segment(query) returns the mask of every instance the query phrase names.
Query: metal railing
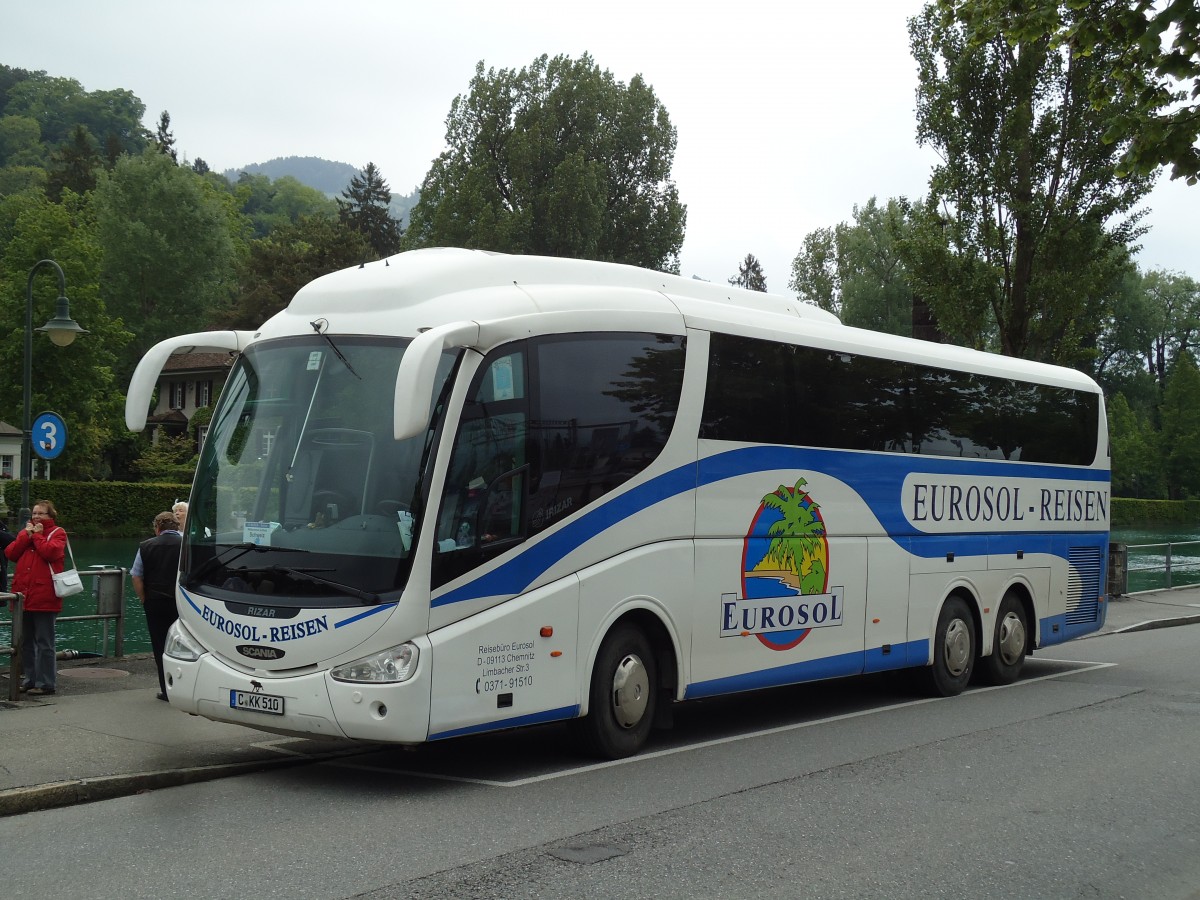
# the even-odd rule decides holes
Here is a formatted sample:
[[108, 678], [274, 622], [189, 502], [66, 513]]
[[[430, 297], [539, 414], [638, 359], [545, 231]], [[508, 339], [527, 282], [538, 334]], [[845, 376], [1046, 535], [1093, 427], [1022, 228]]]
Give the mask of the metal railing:
[[1200, 584], [1200, 540], [1158, 543], [1125, 545], [1128, 592], [1170, 589]]
[[[102, 657], [109, 657], [110, 624], [115, 620], [113, 656], [120, 657], [124, 655], [124, 600], [127, 569], [114, 567], [96, 567], [79, 571], [81, 579], [94, 579], [92, 592], [96, 607], [95, 614], [58, 616], [55, 623], [100, 620], [102, 624]], [[0, 626], [11, 626], [11, 646], [0, 645], [0, 655], [9, 654], [9, 675], [8, 700], [18, 700], [21, 677], [22, 606], [23, 594], [0, 592], [0, 610], [5, 610], [12, 602], [12, 616], [10, 620], [0, 620]]]

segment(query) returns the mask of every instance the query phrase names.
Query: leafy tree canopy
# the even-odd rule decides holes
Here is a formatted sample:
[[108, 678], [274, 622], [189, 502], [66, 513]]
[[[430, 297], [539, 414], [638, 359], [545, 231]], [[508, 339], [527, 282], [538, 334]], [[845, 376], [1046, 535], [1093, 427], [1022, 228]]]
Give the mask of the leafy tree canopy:
[[456, 96], [447, 119], [446, 149], [434, 162], [421, 187], [405, 241], [406, 248], [453, 245], [509, 252], [610, 260], [677, 273], [687, 211], [670, 176], [676, 147], [676, 132], [652, 88], [638, 75], [625, 86], [585, 54], [579, 59], [543, 56], [521, 70], [485, 70], [481, 60], [467, 94]]
[[319, 216], [336, 217], [338, 205], [322, 193], [290, 176], [283, 176], [274, 181], [265, 175], [242, 172], [232, 190], [240, 211], [251, 221], [253, 238], [263, 238], [280, 226], [295, 223], [303, 216]]
[[[117, 360], [132, 336], [106, 313], [99, 277], [101, 252], [95, 222], [82, 198], [65, 189], [61, 203], [51, 203], [41, 194], [25, 193], [0, 200], [0, 298], [0, 370], [9, 374], [10, 390], [0, 393], [0, 418], [20, 428], [22, 417], [22, 392], [24, 356], [24, 321], [29, 273], [40, 260], [53, 257], [64, 270], [71, 317], [89, 332], [66, 347], [56, 347], [40, 334], [34, 334], [31, 387], [33, 414], [48, 409], [58, 412], [70, 426], [69, 439], [62, 456], [54, 463], [55, 476], [82, 480], [106, 477], [103, 450], [117, 434], [124, 431], [122, 388], [113, 375]], [[33, 276], [33, 321], [35, 329], [54, 315], [59, 283], [52, 267], [42, 265]]]
[[300, 288], [321, 275], [359, 264], [369, 251], [365, 238], [336, 219], [324, 216], [302, 216], [295, 223], [278, 225], [269, 236], [251, 242], [248, 256], [239, 271], [237, 296], [230, 310], [219, 319], [219, 325], [231, 328], [254, 328], [285, 307]]
[[907, 268], [902, 258], [901, 247], [911, 234], [911, 208], [906, 200], [892, 198], [882, 208], [873, 196], [864, 206], [853, 206], [853, 223], [842, 222], [834, 228], [818, 229], [806, 235], [801, 250], [794, 259], [790, 286], [802, 299], [839, 314], [846, 324], [903, 335], [911, 335], [913, 294]]
[[1002, 0], [938, 0], [944, 15], [964, 24], [973, 43], [988, 44], [996, 34], [1004, 34], [1010, 45], [1044, 44], [1052, 50], [1097, 61], [1086, 73], [1087, 102], [1100, 113], [1099, 123], [1104, 142], [1123, 148], [1118, 174], [1149, 175], [1162, 166], [1171, 165], [1173, 178], [1185, 178], [1194, 185], [1200, 175], [1200, 6], [1193, 0]]
[[[106, 146], [111, 142], [118, 152], [139, 153], [149, 142], [149, 134], [142, 125], [146, 106], [131, 92], [126, 90], [86, 91], [76, 79], [49, 76], [45, 71], [29, 72], [0, 65], [0, 86], [8, 85], [7, 91], [0, 95], [0, 113], [3, 117], [18, 116], [33, 119], [39, 126], [41, 140], [51, 151], [69, 142], [75, 127], [83, 125], [100, 145]], [[0, 166], [8, 161], [0, 155]]]
[[229, 198], [187, 167], [177, 166], [170, 157], [151, 148], [138, 157], [121, 157], [111, 173], [102, 173], [93, 197], [100, 245], [103, 251], [103, 274], [107, 308], [137, 332], [130, 354], [120, 374], [126, 378], [135, 362], [155, 343], [172, 335], [204, 329], [216, 311], [226, 308], [233, 285], [233, 271], [240, 242], [242, 223]]
[[974, 342], [992, 332], [1001, 353], [1076, 365], [1088, 359], [1098, 323], [1129, 266], [1128, 247], [1141, 232], [1133, 208], [1151, 187], [1149, 177], [1118, 178], [1115, 167], [1128, 145], [1096, 141], [1113, 112], [1091, 104], [1088, 84], [1114, 60], [1101, 48], [1088, 57], [1052, 44], [1049, 37], [993, 31], [986, 40], [932, 5], [910, 22], [910, 44], [920, 72], [917, 98], [918, 140], [936, 149], [942, 161], [932, 172], [930, 199], [915, 222], [914, 240], [906, 247], [914, 284], [946, 333], [958, 341]]

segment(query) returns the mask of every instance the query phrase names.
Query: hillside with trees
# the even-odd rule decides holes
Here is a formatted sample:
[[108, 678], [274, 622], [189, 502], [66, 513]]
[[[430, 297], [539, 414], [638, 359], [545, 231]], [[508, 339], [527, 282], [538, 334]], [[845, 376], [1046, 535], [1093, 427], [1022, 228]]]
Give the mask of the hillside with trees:
[[[336, 198], [360, 172], [359, 168], [344, 162], [331, 161], [311, 156], [280, 157], [261, 163], [252, 163], [236, 169], [227, 169], [222, 174], [227, 181], [235, 182], [244, 174], [255, 176], [264, 176], [268, 182], [290, 179], [321, 192], [330, 199]], [[389, 214], [403, 227], [407, 227], [409, 213], [420, 195], [415, 190], [407, 195], [393, 194], [388, 207]]]

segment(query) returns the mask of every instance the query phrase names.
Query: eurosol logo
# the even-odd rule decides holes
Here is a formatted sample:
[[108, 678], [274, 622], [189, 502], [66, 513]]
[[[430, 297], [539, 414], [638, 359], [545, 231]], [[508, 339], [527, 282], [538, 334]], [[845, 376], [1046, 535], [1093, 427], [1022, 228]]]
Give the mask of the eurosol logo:
[[779, 651], [795, 648], [815, 628], [840, 626], [843, 621], [843, 587], [828, 588], [829, 549], [825, 525], [818, 505], [804, 489], [808, 482], [801, 476], [793, 486], [782, 485], [762, 498], [746, 535], [743, 546], [741, 596], [722, 595], [720, 637], [754, 636], [768, 649]]

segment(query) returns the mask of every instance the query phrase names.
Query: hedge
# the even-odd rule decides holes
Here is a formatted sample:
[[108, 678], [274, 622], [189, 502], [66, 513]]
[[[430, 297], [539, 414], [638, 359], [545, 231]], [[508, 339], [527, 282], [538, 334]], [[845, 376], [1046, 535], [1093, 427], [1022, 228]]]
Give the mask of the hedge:
[[[51, 499], [59, 513], [59, 523], [72, 534], [81, 537], [143, 537], [151, 531], [150, 524], [157, 513], [170, 509], [177, 499], [188, 499], [191, 484], [165, 483], [152, 483], [41, 481], [31, 481], [30, 505], [40, 499]], [[15, 521], [19, 514], [22, 483], [18, 480], [0, 481], [0, 493], [8, 507], [8, 521], [14, 528], [23, 524]]]
[[1115, 527], [1127, 527], [1169, 525], [1194, 525], [1200, 521], [1200, 500], [1175, 501], [1165, 500], [1150, 500], [1127, 498], [1113, 498], [1111, 502], [1111, 524]]

